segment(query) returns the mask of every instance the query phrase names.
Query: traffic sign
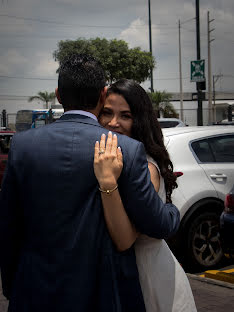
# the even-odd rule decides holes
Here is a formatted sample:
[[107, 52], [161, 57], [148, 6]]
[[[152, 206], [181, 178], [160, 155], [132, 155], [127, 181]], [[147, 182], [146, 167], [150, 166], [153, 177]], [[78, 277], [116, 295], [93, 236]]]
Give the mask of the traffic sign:
[[191, 61], [191, 82], [201, 82], [205, 81], [205, 60], [194, 60], [196, 61]]

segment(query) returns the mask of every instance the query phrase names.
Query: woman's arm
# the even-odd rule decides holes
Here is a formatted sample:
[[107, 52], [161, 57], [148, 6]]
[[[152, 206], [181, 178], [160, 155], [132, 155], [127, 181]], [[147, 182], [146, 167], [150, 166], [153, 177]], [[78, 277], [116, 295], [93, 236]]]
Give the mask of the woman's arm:
[[[117, 189], [109, 194], [101, 192], [102, 201], [106, 223], [110, 234], [119, 251], [123, 251], [131, 247], [137, 238], [138, 234], [134, 226], [129, 219], [122, 202], [118, 189]], [[121, 150], [117, 146], [117, 136], [109, 133], [108, 136], [106, 146], [105, 145], [105, 135], [102, 135], [100, 143], [96, 141], [95, 147], [94, 168], [95, 174], [98, 180], [101, 190], [111, 190], [115, 188], [123, 166]], [[148, 165], [152, 182], [156, 191], [159, 191], [160, 179], [158, 171], [154, 164], [150, 163]], [[106, 151], [102, 154], [98, 154], [101, 150]]]
[[[106, 192], [101, 192], [102, 201], [105, 219], [110, 235], [118, 250], [123, 251], [131, 247], [138, 235], [135, 228], [130, 221], [123, 206], [119, 192], [117, 187], [117, 189], [110, 193], [109, 196]], [[100, 145], [97, 141], [95, 145], [94, 168], [95, 174], [99, 183], [100, 189], [105, 191], [114, 189], [117, 185], [117, 182], [123, 168], [122, 154], [120, 148], [117, 148], [117, 137], [115, 134], [112, 138], [112, 133], [109, 132], [105, 147], [105, 135], [102, 135]], [[100, 154], [102, 150], [106, 152]]]
[[154, 164], [150, 162], [148, 162], [148, 167], [150, 172], [151, 180], [152, 184], [153, 184], [155, 189], [158, 193], [159, 190], [160, 184], [160, 176], [158, 170]]

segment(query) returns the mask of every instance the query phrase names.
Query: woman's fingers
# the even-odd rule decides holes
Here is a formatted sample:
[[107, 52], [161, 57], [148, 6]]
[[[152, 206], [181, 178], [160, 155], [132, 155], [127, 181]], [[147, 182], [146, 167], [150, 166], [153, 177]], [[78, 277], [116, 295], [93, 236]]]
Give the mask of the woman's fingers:
[[117, 147], [118, 141], [117, 136], [118, 135], [114, 134], [112, 140], [111, 154], [114, 155], [116, 155], [117, 151]]
[[[106, 139], [106, 135], [104, 134], [102, 134], [101, 138], [100, 143], [99, 145], [95, 144], [95, 156], [96, 154], [99, 156], [103, 154], [108, 155], [116, 156], [117, 154], [117, 149], [118, 141], [117, 136], [116, 134], [112, 135], [112, 133], [110, 130], [107, 137], [107, 141]], [[97, 149], [98, 147], [98, 151]]]
[[102, 134], [100, 142], [99, 152], [105, 152], [105, 143], [106, 135], [104, 134]]
[[97, 162], [99, 158], [99, 141], [96, 141], [95, 146], [94, 158], [94, 162]]
[[112, 145], [112, 132], [110, 131], [109, 130], [106, 144], [106, 153], [109, 154], [111, 153]]
[[123, 161], [123, 157], [122, 152], [120, 147], [118, 147], [117, 150], [117, 158], [120, 164], [121, 163], [122, 165]]

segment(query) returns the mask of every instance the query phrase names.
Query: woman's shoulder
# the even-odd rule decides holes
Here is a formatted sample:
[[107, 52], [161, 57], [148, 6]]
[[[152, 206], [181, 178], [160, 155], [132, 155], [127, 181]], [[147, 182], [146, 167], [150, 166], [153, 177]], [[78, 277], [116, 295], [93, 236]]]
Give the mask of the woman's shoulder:
[[157, 163], [151, 156], [147, 154], [146, 157], [147, 155], [147, 159], [148, 163], [152, 163], [157, 169], [159, 171], [160, 173], [160, 171], [159, 167]]

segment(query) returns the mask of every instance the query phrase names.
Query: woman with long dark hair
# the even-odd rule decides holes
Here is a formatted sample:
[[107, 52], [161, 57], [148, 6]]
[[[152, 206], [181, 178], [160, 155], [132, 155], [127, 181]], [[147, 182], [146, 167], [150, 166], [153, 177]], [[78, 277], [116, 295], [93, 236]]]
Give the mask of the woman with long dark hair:
[[177, 188], [176, 178], [173, 173], [173, 166], [168, 153], [164, 145], [162, 132], [150, 100], [144, 89], [138, 84], [131, 80], [121, 79], [110, 86], [108, 90], [104, 107], [99, 117], [99, 121], [102, 126], [110, 130], [107, 140], [103, 134], [100, 143], [96, 142], [95, 149], [94, 166], [95, 174], [100, 184], [105, 185], [105, 189], [100, 189], [101, 193], [105, 218], [108, 229], [113, 241], [119, 250], [123, 251], [131, 247], [134, 243], [139, 276], [147, 312], [152, 312], [156, 311], [165, 312], [197, 311], [195, 305], [191, 289], [185, 273], [164, 240], [152, 238], [138, 233], [125, 211], [118, 188], [117, 182], [124, 164], [122, 154], [120, 147], [117, 148], [117, 134], [112, 135], [112, 131], [120, 134], [127, 135], [143, 143], [146, 151], [151, 180], [155, 188], [163, 202], [171, 202], [171, 196], [173, 189]]

